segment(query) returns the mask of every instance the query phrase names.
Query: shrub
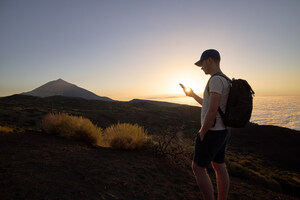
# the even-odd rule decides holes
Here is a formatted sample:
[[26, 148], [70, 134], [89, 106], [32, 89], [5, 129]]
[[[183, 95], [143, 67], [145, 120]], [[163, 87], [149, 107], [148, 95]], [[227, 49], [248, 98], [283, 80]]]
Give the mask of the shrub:
[[177, 134], [172, 134], [168, 135], [166, 132], [159, 136], [157, 138], [157, 142], [153, 142], [153, 148], [156, 155], [162, 156], [168, 158], [170, 162], [171, 161], [176, 164], [182, 163], [182, 159], [184, 155], [184, 149], [179, 140], [180, 140]]
[[94, 145], [101, 145], [102, 139], [102, 129], [96, 126], [88, 119], [82, 117], [72, 116], [65, 113], [60, 113], [58, 114], [47, 114], [43, 119], [42, 123], [42, 127], [46, 133], [54, 134], [70, 139], [76, 139], [85, 141]]
[[14, 129], [9, 127], [3, 126], [0, 125], [0, 132], [5, 133], [11, 133], [15, 130]]
[[139, 126], [136, 124], [134, 125], [126, 123], [121, 123], [114, 125], [113, 125], [105, 129], [104, 134], [104, 143], [108, 146], [117, 149], [136, 149], [142, 147], [147, 139], [147, 133], [144, 129], [144, 128]]

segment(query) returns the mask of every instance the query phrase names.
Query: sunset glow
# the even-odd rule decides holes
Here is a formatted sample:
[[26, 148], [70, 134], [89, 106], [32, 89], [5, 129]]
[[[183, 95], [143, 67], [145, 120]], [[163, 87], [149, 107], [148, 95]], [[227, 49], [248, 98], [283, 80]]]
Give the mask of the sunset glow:
[[91, 1], [13, 1], [1, 1], [0, 6], [1, 17], [0, 22], [0, 97], [29, 91], [47, 82], [61, 78], [100, 95], [119, 100], [124, 100], [165, 95], [185, 95], [179, 83], [191, 88], [197, 94], [202, 94], [209, 76], [205, 75], [201, 69], [194, 65], [204, 50], [210, 48], [218, 49], [221, 55], [221, 69], [227, 76], [245, 79], [250, 83], [257, 95], [300, 95], [300, 69], [299, 65], [300, 43], [299, 39], [300, 31], [300, 1], [291, 1], [287, 3], [283, 1], [219, 1], [215, 2], [185, 1]]
[[191, 90], [191, 88], [186, 88], [185, 90], [188, 94]]

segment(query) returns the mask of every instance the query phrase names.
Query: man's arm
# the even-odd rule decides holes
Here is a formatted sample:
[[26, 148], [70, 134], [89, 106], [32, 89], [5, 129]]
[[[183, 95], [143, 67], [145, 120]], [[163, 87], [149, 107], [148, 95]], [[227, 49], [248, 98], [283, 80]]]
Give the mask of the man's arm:
[[203, 141], [204, 137], [206, 133], [211, 127], [213, 124], [217, 114], [218, 110], [219, 103], [221, 99], [221, 95], [217, 93], [213, 92], [211, 94], [210, 92], [209, 108], [205, 117], [204, 122], [202, 122], [202, 126], [199, 132], [201, 141]]
[[193, 94], [192, 98], [193, 97], [201, 106], [203, 103], [203, 99], [194, 93]]
[[203, 99], [194, 93], [192, 89], [191, 88], [189, 92], [188, 90], [188, 92], [184, 90], [184, 91], [186, 95], [186, 96], [193, 97], [201, 106], [203, 103]]

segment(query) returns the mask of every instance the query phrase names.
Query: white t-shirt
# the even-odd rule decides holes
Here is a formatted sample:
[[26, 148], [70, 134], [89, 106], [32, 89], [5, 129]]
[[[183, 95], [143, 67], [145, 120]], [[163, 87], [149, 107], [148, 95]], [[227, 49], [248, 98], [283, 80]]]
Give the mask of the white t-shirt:
[[[219, 105], [219, 106], [223, 112], [225, 112], [226, 106], [227, 101], [230, 88], [230, 85], [228, 80], [221, 76], [217, 75], [215, 75], [210, 79], [209, 84], [209, 88], [210, 92], [221, 94], [221, 99]], [[208, 93], [208, 88], [207, 85], [204, 91], [202, 108], [201, 115], [201, 123], [203, 123], [207, 112], [209, 107], [209, 100], [210, 96]], [[216, 122], [215, 126], [212, 127], [208, 130], [222, 130], [226, 129], [225, 125], [224, 125], [220, 115], [218, 111], [216, 117]]]

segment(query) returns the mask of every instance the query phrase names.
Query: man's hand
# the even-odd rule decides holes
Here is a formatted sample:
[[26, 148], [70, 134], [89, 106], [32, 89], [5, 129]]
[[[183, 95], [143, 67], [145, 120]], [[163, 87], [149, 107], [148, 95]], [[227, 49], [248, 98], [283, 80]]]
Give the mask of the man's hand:
[[205, 135], [205, 133], [200, 130], [198, 133], [200, 136], [201, 143], [204, 139]]
[[195, 94], [191, 88], [186, 88], [183, 84], [179, 83], [179, 84], [182, 88], [184, 92], [186, 95], [187, 96], [194, 97]]
[[195, 95], [194, 91], [190, 88], [186, 88], [182, 90], [185, 92], [186, 96], [192, 97], [196, 96]]
[[193, 97], [201, 106], [203, 102], [203, 99], [194, 93], [194, 91], [190, 88], [186, 88], [184, 85], [180, 83], [179, 85], [181, 86], [183, 90], [186, 95], [186, 96]]

